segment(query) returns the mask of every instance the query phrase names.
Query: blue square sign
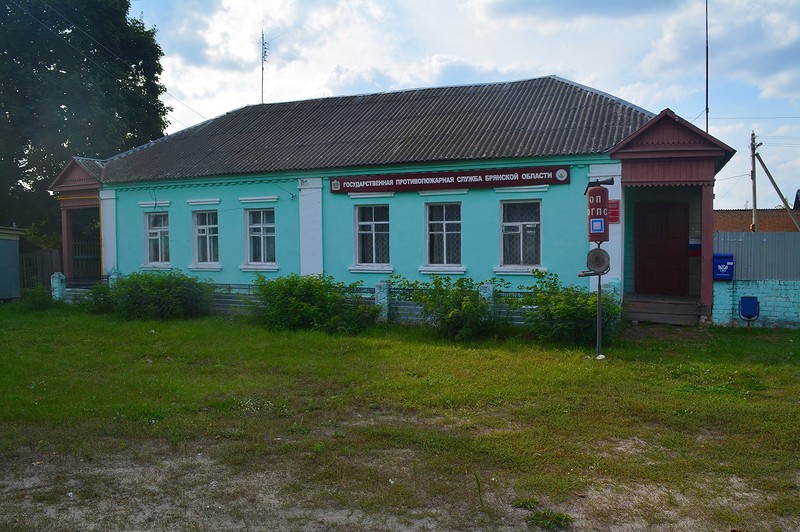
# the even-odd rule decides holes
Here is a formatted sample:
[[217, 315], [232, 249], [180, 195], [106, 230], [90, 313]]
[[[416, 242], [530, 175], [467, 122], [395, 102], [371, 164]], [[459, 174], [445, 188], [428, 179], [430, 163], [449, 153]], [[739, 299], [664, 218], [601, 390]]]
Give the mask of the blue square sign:
[[590, 219], [590, 233], [596, 233], [600, 234], [604, 233], [605, 229], [605, 220], [601, 218], [599, 219]]

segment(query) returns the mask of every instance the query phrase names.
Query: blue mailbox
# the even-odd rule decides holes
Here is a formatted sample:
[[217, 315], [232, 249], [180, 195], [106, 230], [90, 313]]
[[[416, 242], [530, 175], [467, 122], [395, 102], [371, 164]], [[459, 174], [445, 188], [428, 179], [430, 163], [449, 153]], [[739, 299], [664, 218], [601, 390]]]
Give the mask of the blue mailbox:
[[734, 274], [734, 258], [733, 254], [714, 254], [713, 259], [713, 280], [733, 280]]

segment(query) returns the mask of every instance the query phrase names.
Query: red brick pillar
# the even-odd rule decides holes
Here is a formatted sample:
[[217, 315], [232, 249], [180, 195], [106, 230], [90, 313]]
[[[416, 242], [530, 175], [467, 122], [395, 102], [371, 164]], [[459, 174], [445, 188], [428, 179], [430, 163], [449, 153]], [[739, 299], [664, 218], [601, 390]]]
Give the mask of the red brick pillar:
[[713, 194], [713, 186], [706, 185], [701, 187], [702, 191], [701, 251], [700, 278], [701, 282], [700, 299], [701, 306], [710, 319], [713, 302]]

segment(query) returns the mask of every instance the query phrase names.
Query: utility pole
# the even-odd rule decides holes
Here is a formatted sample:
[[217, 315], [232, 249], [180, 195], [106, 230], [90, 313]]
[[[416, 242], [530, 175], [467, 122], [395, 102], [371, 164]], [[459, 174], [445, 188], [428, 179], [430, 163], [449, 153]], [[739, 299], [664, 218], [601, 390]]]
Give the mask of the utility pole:
[[751, 232], [757, 232], [757, 207], [756, 184], [756, 148], [762, 144], [756, 142], [756, 137], [753, 130], [751, 133], [751, 141], [750, 145], [751, 153], [751, 171], [752, 193], [752, 217]]

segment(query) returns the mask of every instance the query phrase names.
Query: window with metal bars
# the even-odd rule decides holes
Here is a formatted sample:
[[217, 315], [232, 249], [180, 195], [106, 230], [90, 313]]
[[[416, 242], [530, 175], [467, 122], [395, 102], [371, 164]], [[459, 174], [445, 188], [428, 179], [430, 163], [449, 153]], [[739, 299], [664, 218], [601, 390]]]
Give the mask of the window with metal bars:
[[247, 260], [249, 264], [270, 264], [276, 262], [275, 221], [275, 214], [274, 209], [262, 209], [258, 210], [247, 210], [248, 253]]
[[362, 265], [380, 264], [385, 265], [390, 264], [389, 239], [389, 205], [376, 205], [374, 206], [357, 206], [357, 264]]
[[502, 207], [502, 222], [501, 226], [502, 238], [502, 265], [516, 265], [535, 266], [541, 263], [540, 207], [539, 202], [503, 202]]
[[169, 262], [169, 222], [167, 213], [148, 213], [146, 216], [147, 230], [147, 263], [154, 264], [163, 264]]
[[457, 203], [451, 204], [427, 204], [427, 231], [428, 265], [461, 265], [461, 205]]
[[199, 264], [206, 263], [219, 263], [219, 239], [218, 216], [217, 211], [202, 211], [194, 213], [195, 243], [195, 262]]

